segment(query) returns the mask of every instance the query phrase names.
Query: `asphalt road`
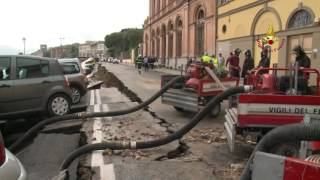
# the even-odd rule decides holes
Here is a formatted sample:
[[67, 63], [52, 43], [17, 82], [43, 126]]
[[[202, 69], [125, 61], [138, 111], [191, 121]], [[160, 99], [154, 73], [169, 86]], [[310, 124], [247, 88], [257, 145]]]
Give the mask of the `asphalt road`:
[[[227, 102], [223, 102], [222, 111], [219, 117], [215, 118], [208, 116], [201, 121], [190, 133], [185, 136], [187, 143], [190, 148], [189, 151], [192, 157], [184, 157], [189, 158], [195, 157], [201, 160], [198, 165], [193, 165], [195, 169], [199, 167], [204, 164], [210, 171], [220, 179], [233, 179], [238, 178], [246, 159], [250, 154], [252, 150], [252, 147], [244, 144], [240, 144], [235, 153], [230, 153], [229, 151], [223, 126], [224, 120], [224, 110], [227, 106]], [[140, 75], [133, 65], [118, 64], [102, 63], [102, 64], [107, 70], [115, 75], [119, 80], [123, 82], [127, 88], [138, 95], [143, 101], [147, 99], [160, 89], [160, 82], [162, 73], [155, 71], [144, 72]], [[174, 130], [178, 129], [190, 121], [194, 114], [193, 113], [177, 112], [173, 107], [162, 104], [160, 99], [158, 99], [150, 105], [150, 111], [154, 112], [159, 118], [164, 120], [170, 124], [170, 128]], [[206, 135], [210, 135], [209, 139], [207, 139]]]

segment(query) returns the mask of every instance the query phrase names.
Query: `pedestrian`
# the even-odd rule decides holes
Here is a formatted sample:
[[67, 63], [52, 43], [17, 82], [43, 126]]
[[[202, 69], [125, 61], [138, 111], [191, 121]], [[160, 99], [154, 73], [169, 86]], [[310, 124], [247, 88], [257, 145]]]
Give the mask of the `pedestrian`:
[[149, 57], [148, 59], [150, 63], [150, 67], [153, 71], [154, 67], [155, 59], [154, 57]]
[[238, 48], [234, 50], [234, 55], [233, 53], [231, 54], [230, 52], [230, 55], [233, 55], [229, 57], [227, 61], [227, 65], [229, 65], [229, 71], [230, 77], [235, 77], [239, 78], [240, 76], [240, 69], [241, 69], [239, 65], [240, 60], [239, 57], [241, 53], [241, 50]]
[[225, 59], [222, 55], [222, 53], [219, 53], [218, 59], [219, 65], [220, 68], [224, 67], [225, 61]]
[[245, 55], [245, 59], [243, 65], [241, 77], [244, 78], [250, 74], [250, 72], [254, 67], [254, 60], [252, 56], [251, 50], [247, 49], [249, 50], [246, 50]]
[[[264, 48], [261, 53], [261, 59], [259, 63], [258, 68], [269, 68], [270, 66], [270, 58], [268, 56], [268, 49], [266, 48]], [[269, 73], [269, 70], [261, 70], [260, 72], [259, 70], [260, 74], [265, 74]]]
[[148, 62], [149, 64], [148, 60], [149, 61], [147, 56], [145, 56], [143, 60], [144, 70], [146, 73], [149, 69], [149, 65]]
[[141, 74], [141, 70], [143, 62], [141, 55], [140, 54], [136, 60], [136, 64], [138, 69], [139, 74]]

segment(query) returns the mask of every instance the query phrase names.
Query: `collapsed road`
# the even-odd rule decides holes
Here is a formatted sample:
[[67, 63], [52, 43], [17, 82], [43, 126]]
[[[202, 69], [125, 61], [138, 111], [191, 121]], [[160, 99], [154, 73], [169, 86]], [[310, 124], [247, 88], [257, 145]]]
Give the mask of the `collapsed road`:
[[[82, 158], [80, 168], [81, 179], [103, 179], [104, 172], [110, 172], [109, 176], [119, 179], [138, 178], [143, 174], [147, 180], [156, 177], [164, 177], [162, 179], [172, 179], [174, 178], [160, 176], [165, 172], [169, 174], [173, 177], [178, 177], [176, 173], [185, 174], [181, 179], [215, 179], [233, 179], [238, 178], [243, 167], [245, 160], [250, 154], [251, 147], [242, 147], [240, 151], [233, 154], [229, 153], [227, 148], [226, 139], [222, 125], [222, 120], [214, 120], [208, 117], [199, 126], [184, 137], [180, 142], [176, 142], [169, 145], [148, 150], [134, 150], [114, 151], [108, 150], [100, 152], [99, 156], [102, 160], [98, 164], [92, 163], [97, 156], [93, 154]], [[145, 110], [131, 114], [114, 118], [108, 118], [109, 121], [103, 121], [96, 126], [97, 123], [85, 123], [82, 130], [86, 132], [88, 143], [96, 143], [105, 140], [109, 141], [114, 140], [148, 140], [163, 136], [174, 131], [178, 128], [185, 124], [192, 114], [183, 115], [176, 112], [171, 107], [163, 106], [158, 100]], [[160, 74], [155, 72], [146, 73], [145, 76], [139, 76], [135, 71], [133, 67], [120, 65], [103, 64], [104, 68], [100, 68], [100, 71], [96, 74], [96, 78], [105, 82], [105, 86], [102, 90], [94, 92], [92, 96], [99, 105], [92, 103], [94, 109], [98, 111], [117, 108], [124, 109], [142, 101], [148, 98], [147, 94], [152, 94], [160, 88]], [[149, 177], [145, 175], [145, 170], [152, 172]], [[134, 176], [130, 175], [132, 166], [135, 170]], [[175, 168], [169, 168], [173, 161]], [[119, 94], [120, 90], [124, 95]], [[164, 168], [160, 168], [163, 163]]]

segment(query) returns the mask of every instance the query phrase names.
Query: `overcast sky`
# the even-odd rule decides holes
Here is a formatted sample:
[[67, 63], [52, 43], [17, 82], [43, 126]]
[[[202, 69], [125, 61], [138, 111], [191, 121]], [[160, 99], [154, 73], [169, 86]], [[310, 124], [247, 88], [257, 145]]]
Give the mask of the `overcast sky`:
[[105, 35], [125, 28], [134, 27], [142, 28], [143, 23], [148, 14], [149, 0], [3, 0], [1, 3], [0, 18], [1, 16], [0, 42], [0, 53], [4, 54], [7, 51], [23, 51], [23, 43], [22, 38], [26, 37], [27, 54], [34, 50], [39, 49], [40, 44], [46, 44], [49, 46], [55, 46], [60, 45], [60, 38], [64, 38], [61, 43], [66, 44], [77, 42], [81, 43], [87, 40], [103, 40]]

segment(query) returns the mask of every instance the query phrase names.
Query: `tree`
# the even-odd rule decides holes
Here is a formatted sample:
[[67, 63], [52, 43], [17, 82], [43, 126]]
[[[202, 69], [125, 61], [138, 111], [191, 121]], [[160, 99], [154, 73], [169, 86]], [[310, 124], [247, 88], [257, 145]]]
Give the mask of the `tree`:
[[105, 36], [105, 45], [108, 49], [108, 54], [113, 57], [119, 57], [122, 53], [126, 56], [130, 56], [130, 50], [138, 48], [139, 43], [143, 42], [142, 41], [143, 35], [143, 30], [141, 29], [124, 29], [119, 32], [112, 33], [110, 34]]

